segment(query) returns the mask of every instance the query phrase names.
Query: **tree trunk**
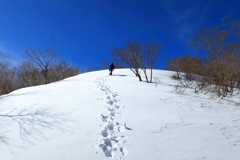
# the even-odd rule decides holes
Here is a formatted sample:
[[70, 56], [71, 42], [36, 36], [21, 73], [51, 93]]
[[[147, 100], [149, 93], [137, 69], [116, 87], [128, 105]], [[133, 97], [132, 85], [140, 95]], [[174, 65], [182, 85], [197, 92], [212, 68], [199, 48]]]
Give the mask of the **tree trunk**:
[[151, 71], [150, 76], [150, 83], [152, 83], [152, 70], [153, 68], [151, 66], [150, 73]]
[[137, 73], [137, 77], [139, 78], [139, 81], [142, 81], [142, 79], [140, 75], [140, 74]]

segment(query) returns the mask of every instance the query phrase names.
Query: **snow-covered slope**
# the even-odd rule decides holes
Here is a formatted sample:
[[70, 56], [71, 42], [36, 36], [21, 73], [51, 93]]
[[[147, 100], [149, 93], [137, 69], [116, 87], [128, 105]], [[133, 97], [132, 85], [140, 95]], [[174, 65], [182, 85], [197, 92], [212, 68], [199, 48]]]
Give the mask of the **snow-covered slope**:
[[184, 94], [180, 95], [173, 92], [174, 81], [170, 77], [174, 72], [158, 70], [154, 70], [154, 83], [149, 84], [144, 82], [139, 82], [130, 70], [126, 69], [118, 69], [114, 71], [113, 76], [108, 76], [108, 70], [86, 73], [51, 84], [21, 89], [0, 97], [0, 160], [99, 160], [110, 159], [133, 160], [198, 160], [202, 159], [213, 160], [239, 160], [240, 154], [240, 105], [238, 95], [219, 101], [209, 99], [209, 95], [195, 94], [189, 87]]

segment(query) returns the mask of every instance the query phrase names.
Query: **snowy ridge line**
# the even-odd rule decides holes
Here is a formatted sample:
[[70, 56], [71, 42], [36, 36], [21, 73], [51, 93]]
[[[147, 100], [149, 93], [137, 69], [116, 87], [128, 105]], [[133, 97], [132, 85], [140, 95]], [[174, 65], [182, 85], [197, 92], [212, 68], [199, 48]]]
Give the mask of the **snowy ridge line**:
[[101, 134], [101, 138], [98, 139], [97, 142], [98, 147], [102, 149], [106, 157], [111, 157], [115, 159], [125, 160], [125, 150], [123, 147], [124, 143], [126, 143], [125, 136], [121, 134], [121, 130], [126, 129], [126, 124], [121, 118], [121, 109], [122, 107], [118, 105], [118, 99], [117, 101], [118, 94], [115, 92], [111, 90], [110, 86], [106, 85], [106, 80], [107, 76], [102, 78], [97, 78], [95, 82], [98, 84], [98, 88], [100, 88], [106, 95], [106, 101], [107, 111], [106, 113], [102, 113], [100, 114], [102, 122], [104, 122], [104, 126], [99, 134], [100, 136]]

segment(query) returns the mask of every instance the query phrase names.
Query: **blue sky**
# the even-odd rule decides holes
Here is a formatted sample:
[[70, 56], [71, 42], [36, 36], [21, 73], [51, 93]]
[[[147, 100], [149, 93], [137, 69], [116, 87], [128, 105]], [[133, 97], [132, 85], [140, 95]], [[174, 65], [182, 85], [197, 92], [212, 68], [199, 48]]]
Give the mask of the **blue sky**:
[[196, 49], [190, 48], [188, 41], [193, 31], [198, 31], [199, 29], [221, 24], [221, 18], [231, 10], [235, 12], [238, 19], [239, 14], [240, 0], [0, 0], [0, 50], [11, 54], [11, 60], [15, 63], [22, 60], [21, 55], [23, 55], [22, 47], [39, 48], [49, 48], [54, 42], [58, 51], [58, 55], [68, 62], [86, 69], [89, 67], [96, 67], [100, 69], [100, 63], [105, 60], [111, 62], [112, 58], [109, 53], [113, 46], [119, 47], [123, 47], [126, 42], [136, 40], [144, 41], [153, 39], [163, 44], [163, 48], [160, 52], [164, 55], [155, 68], [163, 67], [169, 58], [174, 58], [186, 54], [201, 55]]

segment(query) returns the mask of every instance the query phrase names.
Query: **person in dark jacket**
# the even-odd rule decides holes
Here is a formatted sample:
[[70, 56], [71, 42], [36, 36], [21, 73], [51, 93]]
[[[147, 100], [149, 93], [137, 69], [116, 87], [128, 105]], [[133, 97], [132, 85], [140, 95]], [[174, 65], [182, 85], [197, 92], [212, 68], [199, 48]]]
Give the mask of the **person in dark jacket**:
[[111, 76], [114, 69], [114, 64], [112, 62], [109, 66], [109, 67], [110, 74]]

